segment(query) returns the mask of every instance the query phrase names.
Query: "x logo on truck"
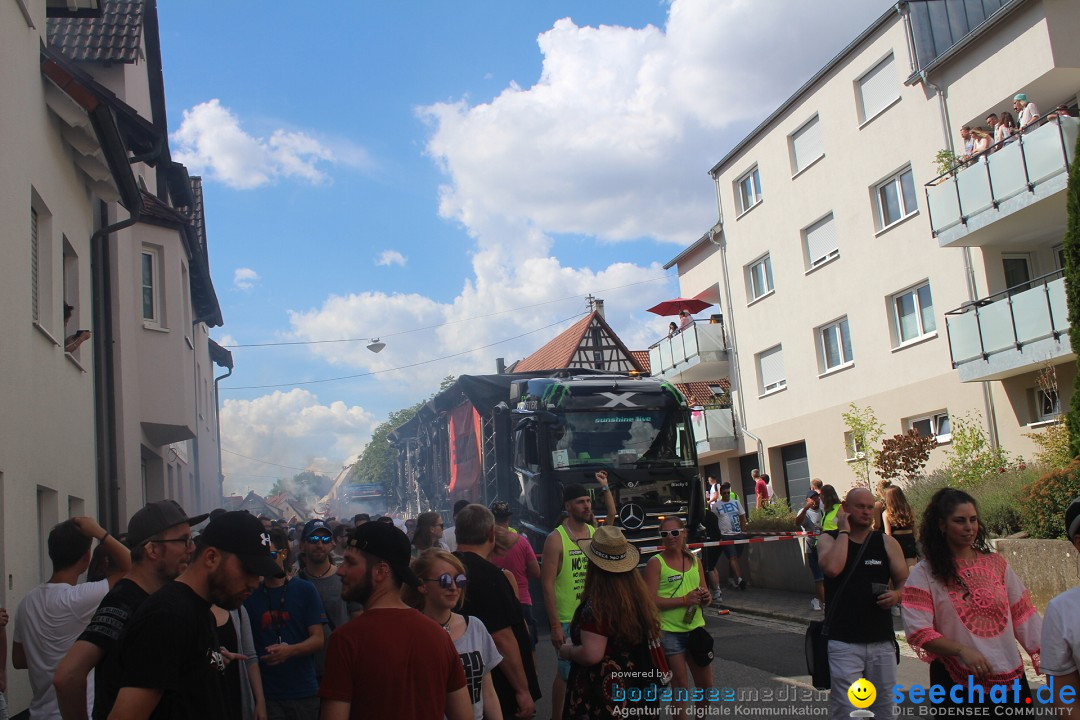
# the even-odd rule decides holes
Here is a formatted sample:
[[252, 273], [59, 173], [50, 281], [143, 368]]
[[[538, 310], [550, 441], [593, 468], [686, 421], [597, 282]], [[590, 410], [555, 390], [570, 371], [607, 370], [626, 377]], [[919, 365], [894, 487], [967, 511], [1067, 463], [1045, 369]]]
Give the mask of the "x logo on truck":
[[609, 398], [609, 402], [601, 407], [608, 408], [623, 405], [629, 407], [636, 407], [635, 403], [629, 402], [629, 398], [639, 393], [635, 391], [624, 393], [600, 392], [599, 395]]

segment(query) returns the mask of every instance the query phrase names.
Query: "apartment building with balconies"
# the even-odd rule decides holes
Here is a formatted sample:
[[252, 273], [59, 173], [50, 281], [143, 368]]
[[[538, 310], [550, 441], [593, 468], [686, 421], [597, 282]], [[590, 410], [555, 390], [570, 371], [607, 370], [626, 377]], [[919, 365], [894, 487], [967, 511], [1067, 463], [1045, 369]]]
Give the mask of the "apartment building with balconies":
[[[1004, 0], [979, 3], [903, 1], [884, 14], [730, 151], [709, 171], [718, 192], [719, 220], [708, 232], [667, 264], [678, 268], [682, 295], [720, 302], [723, 323], [704, 327], [709, 336], [683, 360], [672, 347], [653, 364], [654, 375], [730, 377], [737, 425], [738, 446], [714, 459], [718, 470], [735, 483], [764, 465], [780, 494], [801, 498], [812, 476], [846, 489], [856, 477], [848, 467], [858, 459], [841, 414], [852, 404], [872, 408], [889, 435], [913, 429], [939, 438], [930, 466], [940, 463], [951, 438], [951, 417], [980, 417], [990, 436], [1009, 450], [1027, 455], [1034, 449], [1026, 434], [1067, 403], [1076, 367], [1067, 339], [1059, 251], [1064, 224], [1064, 181], [1076, 134], [1076, 118], [1047, 123], [944, 177], [935, 167], [937, 151], [958, 145], [961, 125], [982, 125], [987, 114], [1010, 107], [1014, 95], [1024, 91], [1045, 113], [1061, 102], [1075, 109], [1080, 80], [1080, 51], [1073, 39], [1080, 26], [1080, 5], [1064, 0]], [[1048, 363], [1055, 366], [1061, 397], [1041, 392], [1036, 376]]]

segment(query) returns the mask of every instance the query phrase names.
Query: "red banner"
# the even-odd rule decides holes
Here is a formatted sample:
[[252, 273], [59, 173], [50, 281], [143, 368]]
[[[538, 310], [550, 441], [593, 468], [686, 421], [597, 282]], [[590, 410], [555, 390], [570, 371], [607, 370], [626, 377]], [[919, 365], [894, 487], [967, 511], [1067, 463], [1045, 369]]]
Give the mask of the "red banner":
[[450, 469], [449, 495], [452, 501], [462, 499], [472, 502], [482, 501], [481, 483], [483, 474], [481, 438], [481, 418], [470, 403], [464, 403], [449, 411]]

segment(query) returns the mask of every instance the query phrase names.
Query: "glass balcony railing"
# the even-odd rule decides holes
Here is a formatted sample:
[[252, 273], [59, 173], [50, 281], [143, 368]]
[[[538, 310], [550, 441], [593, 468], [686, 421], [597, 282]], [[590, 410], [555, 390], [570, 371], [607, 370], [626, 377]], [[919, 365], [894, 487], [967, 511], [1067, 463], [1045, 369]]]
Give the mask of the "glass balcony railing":
[[[728, 349], [723, 323], [694, 323], [685, 328], [671, 338], [666, 338], [649, 348], [650, 369], [653, 375], [661, 375], [689, 364], [719, 359]], [[716, 378], [724, 376], [716, 374]]]
[[992, 208], [997, 209], [1003, 202], [1024, 192], [1033, 192], [1038, 185], [1053, 177], [1066, 173], [1073, 158], [1080, 122], [1077, 118], [1062, 117], [1010, 139], [979, 156], [968, 165], [940, 176], [926, 185], [927, 205], [929, 209], [932, 229], [935, 235], [961, 223], [966, 224], [971, 217]]
[[1058, 271], [984, 299], [968, 303], [945, 314], [953, 368], [977, 360], [988, 360], [992, 355], [1011, 350], [1020, 350], [1026, 344], [1052, 337], [1056, 339], [1069, 330], [1065, 288], [1062, 272]]
[[699, 452], [712, 450], [723, 449], [727, 446], [734, 447], [734, 441], [736, 437], [733, 411], [729, 408], [715, 408], [692, 411], [691, 423], [693, 435], [698, 448]]

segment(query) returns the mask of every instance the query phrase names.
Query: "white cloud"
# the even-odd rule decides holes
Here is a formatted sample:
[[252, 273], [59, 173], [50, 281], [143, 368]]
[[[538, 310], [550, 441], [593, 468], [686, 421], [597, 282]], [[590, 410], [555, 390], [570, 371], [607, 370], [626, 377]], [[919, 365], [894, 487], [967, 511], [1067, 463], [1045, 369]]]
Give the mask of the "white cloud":
[[375, 266], [385, 266], [396, 265], [404, 267], [406, 265], [407, 259], [403, 254], [395, 250], [383, 250], [377, 257], [375, 261]]
[[[294, 389], [287, 392], [278, 391], [252, 400], [227, 399], [223, 404], [221, 414], [222, 448], [231, 452], [222, 453], [223, 471], [226, 477], [226, 492], [244, 492], [249, 487], [263, 495], [277, 478], [289, 478], [305, 469], [335, 476], [343, 465], [354, 460], [362, 450], [377, 422], [371, 413], [359, 406], [348, 406], [340, 401], [324, 405], [308, 390]], [[246, 459], [241, 455], [267, 462]]]
[[244, 267], [235, 269], [234, 274], [233, 283], [235, 288], [245, 291], [249, 290], [260, 281], [260, 277], [256, 271], [250, 268]]
[[184, 111], [179, 129], [171, 135], [174, 159], [187, 165], [193, 174], [204, 174], [235, 189], [252, 189], [282, 178], [298, 178], [316, 184], [330, 181], [325, 168], [333, 163], [357, 167], [368, 167], [372, 162], [365, 150], [345, 141], [320, 141], [307, 132], [280, 128], [273, 129], [266, 138], [257, 137], [244, 130], [237, 115], [215, 98]]
[[565, 18], [537, 38], [544, 65], [536, 84], [524, 89], [512, 84], [490, 102], [472, 105], [465, 101], [430, 104], [417, 112], [434, 127], [427, 149], [449, 178], [441, 193], [440, 213], [467, 226], [484, 246], [505, 241], [485, 231], [487, 224], [499, 218], [532, 226], [549, 233], [580, 233], [608, 240], [650, 237], [686, 245], [716, 220], [715, 197], [706, 172], [749, 126], [764, 117], [892, 3], [885, 0], [833, 0], [825, 13], [820, 4], [773, 0], [673, 0], [665, 28], [582, 27]]

